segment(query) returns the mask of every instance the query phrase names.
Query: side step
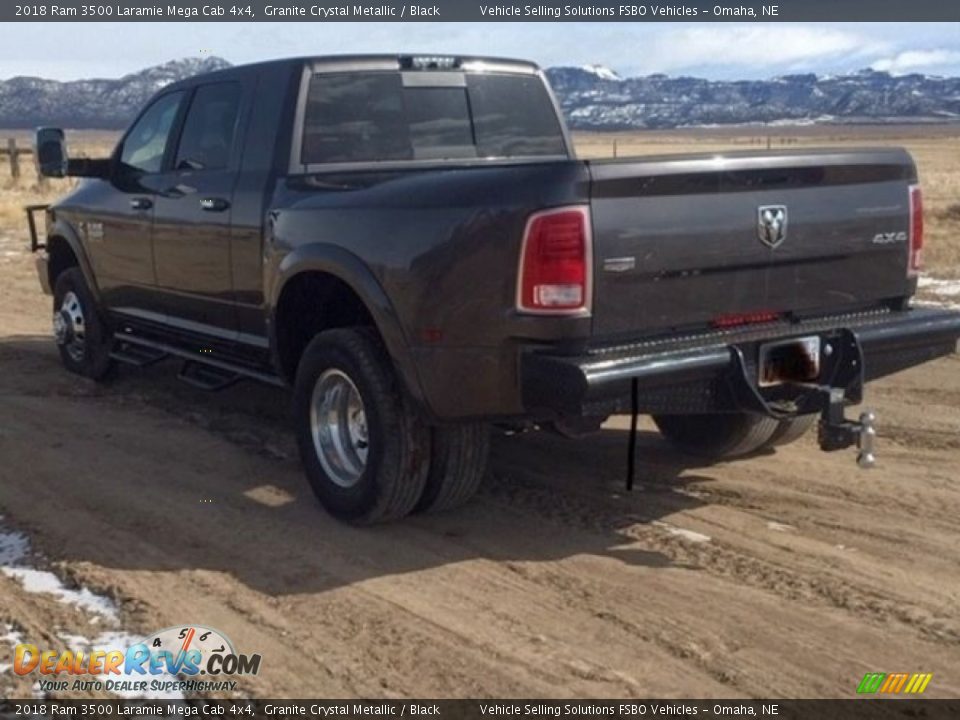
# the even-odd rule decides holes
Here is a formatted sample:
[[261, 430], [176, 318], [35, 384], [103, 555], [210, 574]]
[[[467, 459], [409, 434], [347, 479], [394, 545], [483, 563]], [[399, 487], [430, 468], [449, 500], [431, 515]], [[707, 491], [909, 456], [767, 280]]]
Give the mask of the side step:
[[168, 357], [168, 353], [158, 349], [144, 346], [121, 342], [110, 353], [110, 357], [115, 360], [140, 368], [144, 368], [154, 364]]
[[[212, 357], [199, 357], [197, 352], [131, 334], [122, 335], [122, 344], [137, 346], [138, 351], [143, 350], [147, 352], [158, 353], [162, 356], [170, 355], [182, 358], [186, 361], [180, 375], [183, 380], [185, 375], [191, 378], [187, 382], [194, 380], [197, 376], [195, 371], [188, 369], [187, 365], [202, 366], [205, 370], [219, 371], [218, 382], [213, 385], [227, 386], [220, 384], [229, 376], [236, 376], [231, 382], [237, 379], [252, 379], [263, 383], [280, 387], [286, 387], [284, 382], [278, 375], [265, 371], [258, 370]], [[197, 387], [205, 387], [210, 384], [207, 379]]]
[[235, 383], [243, 377], [238, 373], [189, 360], [185, 360], [178, 375], [178, 379], [196, 388], [209, 391], [219, 391]]

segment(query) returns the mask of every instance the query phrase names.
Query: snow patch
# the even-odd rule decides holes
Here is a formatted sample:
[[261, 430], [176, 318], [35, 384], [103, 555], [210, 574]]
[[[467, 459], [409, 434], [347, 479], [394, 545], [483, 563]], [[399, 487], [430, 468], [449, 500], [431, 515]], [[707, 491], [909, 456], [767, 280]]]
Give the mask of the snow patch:
[[116, 606], [110, 599], [94, 593], [86, 588], [75, 589], [67, 588], [58, 577], [49, 571], [41, 571], [29, 566], [25, 561], [29, 554], [29, 539], [22, 533], [3, 529], [0, 524], [0, 573], [20, 582], [26, 592], [54, 595], [58, 601], [83, 609], [112, 622], [117, 622], [119, 618]]
[[960, 310], [960, 303], [953, 303], [941, 301], [919, 300], [914, 301], [914, 305], [921, 306], [943, 308], [953, 310]]
[[29, 546], [29, 542], [24, 534], [17, 532], [0, 532], [0, 566], [7, 566], [19, 563], [27, 554]]
[[[10, 648], [14, 650], [18, 644], [23, 643], [23, 638], [21, 633], [15, 630], [13, 625], [5, 624], [0, 627], [4, 631], [0, 638], [0, 643], [4, 643], [9, 644]], [[0, 663], [0, 675], [3, 675], [12, 669], [12, 665], [7, 663]]]
[[595, 75], [599, 78], [605, 80], [618, 81], [622, 80], [618, 73], [605, 66], [597, 64], [589, 64], [581, 67], [582, 70]]
[[42, 571], [27, 567], [19, 567], [1, 566], [0, 570], [3, 574], [19, 581], [26, 592], [48, 594], [52, 595], [60, 602], [78, 607], [101, 616], [111, 621], [118, 621], [119, 617], [115, 606], [111, 600], [84, 588], [78, 590], [67, 588], [57, 576], [48, 571]]
[[781, 523], [774, 521], [767, 521], [767, 528], [774, 531], [781, 532], [786, 532], [793, 531], [796, 529], [794, 527], [788, 524]]
[[945, 296], [956, 296], [960, 295], [960, 280], [945, 280], [923, 276], [918, 281], [918, 287], [922, 289], [927, 290], [936, 295]]
[[22, 634], [14, 629], [13, 625], [4, 625], [4, 634], [0, 636], [0, 641], [8, 643], [13, 649], [17, 645], [23, 642]]
[[670, 534], [695, 543], [711, 542], [710, 536], [686, 529], [677, 527], [661, 521], [654, 521], [654, 525], [662, 528]]

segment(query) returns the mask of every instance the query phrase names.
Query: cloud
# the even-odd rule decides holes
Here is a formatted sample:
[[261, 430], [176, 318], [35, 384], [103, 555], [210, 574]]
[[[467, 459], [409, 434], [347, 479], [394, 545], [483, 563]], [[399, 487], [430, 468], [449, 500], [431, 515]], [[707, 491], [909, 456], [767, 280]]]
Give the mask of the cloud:
[[717, 25], [681, 29], [655, 36], [643, 45], [641, 54], [633, 56], [631, 64], [640, 72], [661, 72], [672, 73], [689, 68], [700, 68], [705, 66], [764, 67], [814, 67], [823, 61], [844, 58], [868, 57], [891, 51], [884, 42], [845, 30], [776, 24], [767, 24], [759, 26], [723, 26]]
[[911, 50], [901, 52], [891, 57], [883, 58], [872, 63], [871, 67], [876, 70], [889, 72], [893, 74], [901, 74], [923, 69], [960, 65], [960, 51], [941, 49], [931, 50]]

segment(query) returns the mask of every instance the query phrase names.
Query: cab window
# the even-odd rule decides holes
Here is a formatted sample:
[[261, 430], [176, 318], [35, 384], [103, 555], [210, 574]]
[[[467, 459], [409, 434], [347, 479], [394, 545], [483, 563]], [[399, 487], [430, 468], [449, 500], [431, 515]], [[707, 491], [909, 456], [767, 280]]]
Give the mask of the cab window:
[[121, 154], [121, 162], [126, 166], [148, 173], [158, 172], [162, 169], [163, 161], [170, 137], [184, 93], [180, 91], [161, 96], [143, 113], [125, 137]]
[[236, 82], [225, 82], [199, 86], [194, 94], [186, 117], [177, 152], [174, 168], [178, 170], [209, 170], [224, 169], [229, 166], [235, 136], [241, 97], [241, 84]]

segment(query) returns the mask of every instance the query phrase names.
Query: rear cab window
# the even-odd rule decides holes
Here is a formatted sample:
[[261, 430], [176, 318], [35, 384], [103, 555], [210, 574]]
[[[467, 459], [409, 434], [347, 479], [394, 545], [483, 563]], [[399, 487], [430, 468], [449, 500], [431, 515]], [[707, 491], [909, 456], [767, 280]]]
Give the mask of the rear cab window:
[[307, 89], [299, 163], [307, 167], [325, 164], [535, 158], [566, 158], [569, 151], [552, 101], [541, 79], [535, 75], [507, 73], [356, 71], [352, 72], [321, 72], [311, 75]]

